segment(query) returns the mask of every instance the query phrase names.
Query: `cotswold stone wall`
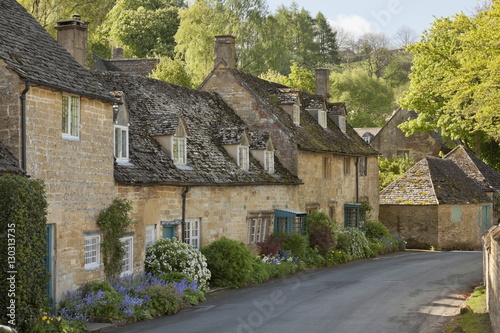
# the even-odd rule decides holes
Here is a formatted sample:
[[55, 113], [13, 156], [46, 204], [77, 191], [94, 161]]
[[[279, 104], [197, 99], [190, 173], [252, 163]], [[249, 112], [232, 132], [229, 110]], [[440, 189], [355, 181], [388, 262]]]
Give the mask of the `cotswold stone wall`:
[[[100, 269], [85, 271], [84, 266], [84, 250], [86, 233], [99, 231], [96, 223], [96, 219], [100, 211], [109, 205], [116, 196], [113, 173], [114, 164], [113, 149], [112, 105], [97, 100], [81, 97], [80, 124], [80, 140], [69, 140], [62, 138], [62, 92], [38, 86], [32, 86], [26, 95], [27, 173], [30, 177], [44, 181], [48, 205], [48, 224], [53, 225], [54, 237], [53, 268], [54, 296], [57, 303], [66, 291], [75, 289], [84, 282], [103, 278], [102, 264]], [[0, 65], [0, 139], [19, 160], [20, 156], [20, 135], [19, 96], [25, 85], [14, 75]]]
[[484, 281], [487, 291], [487, 304], [494, 333], [500, 333], [500, 226], [496, 226], [489, 229], [488, 233], [483, 236], [483, 259]]

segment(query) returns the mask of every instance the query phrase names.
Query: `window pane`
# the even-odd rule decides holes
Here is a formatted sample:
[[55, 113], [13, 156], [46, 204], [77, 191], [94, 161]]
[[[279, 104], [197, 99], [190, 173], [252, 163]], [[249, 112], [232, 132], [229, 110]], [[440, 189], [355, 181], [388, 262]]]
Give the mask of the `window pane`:
[[115, 128], [115, 158], [120, 158], [120, 151], [121, 141], [120, 128]]
[[127, 147], [128, 141], [127, 137], [128, 131], [124, 129], [122, 129], [121, 132], [121, 156], [119, 157], [126, 158], [128, 157], [128, 151]]
[[77, 97], [72, 96], [71, 99], [71, 119], [70, 123], [71, 129], [71, 135], [77, 137], [78, 135], [79, 119], [78, 121], [79, 115], [79, 98]]
[[68, 125], [69, 120], [68, 113], [68, 109], [69, 99], [67, 96], [63, 96], [62, 99], [62, 133], [67, 134], [69, 134]]

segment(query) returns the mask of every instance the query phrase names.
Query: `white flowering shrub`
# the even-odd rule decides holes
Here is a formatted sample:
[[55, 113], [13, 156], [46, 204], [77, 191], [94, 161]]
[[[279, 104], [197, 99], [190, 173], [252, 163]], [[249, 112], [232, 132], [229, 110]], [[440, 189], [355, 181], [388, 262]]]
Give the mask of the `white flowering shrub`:
[[145, 270], [157, 276], [160, 276], [167, 273], [179, 272], [189, 277], [198, 284], [199, 290], [208, 291], [208, 282], [212, 273], [208, 270], [205, 256], [199, 250], [194, 248], [190, 245], [176, 240], [162, 239], [149, 246], [146, 251]]

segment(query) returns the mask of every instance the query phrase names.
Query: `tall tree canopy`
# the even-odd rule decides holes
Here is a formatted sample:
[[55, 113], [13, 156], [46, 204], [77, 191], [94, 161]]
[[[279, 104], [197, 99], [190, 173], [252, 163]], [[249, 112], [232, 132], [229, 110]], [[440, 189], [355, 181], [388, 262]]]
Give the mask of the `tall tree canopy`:
[[407, 48], [414, 56], [414, 65], [411, 77], [410, 89], [399, 103], [404, 107], [418, 112], [418, 118], [403, 124], [401, 128], [409, 134], [419, 131], [428, 131], [440, 129], [445, 136], [462, 141], [470, 146], [478, 148], [479, 140], [493, 140], [500, 142], [500, 28], [500, 2], [495, 1], [491, 9], [479, 13], [474, 17], [469, 17], [464, 14], [458, 14], [452, 17], [437, 19], [419, 42]]

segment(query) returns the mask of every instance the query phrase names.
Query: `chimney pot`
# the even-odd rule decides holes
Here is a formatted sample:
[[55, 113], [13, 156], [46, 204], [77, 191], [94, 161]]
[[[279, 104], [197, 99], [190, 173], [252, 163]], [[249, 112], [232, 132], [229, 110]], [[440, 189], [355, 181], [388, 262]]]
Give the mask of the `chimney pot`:
[[215, 47], [215, 53], [214, 68], [221, 64], [225, 67], [231, 69], [236, 68], [236, 58], [235, 41], [236, 37], [229, 35], [225, 35], [221, 36], [216, 36]]
[[113, 53], [112, 58], [115, 59], [123, 59], [124, 57], [124, 53], [123, 48], [119, 47], [117, 47], [113, 49]]

